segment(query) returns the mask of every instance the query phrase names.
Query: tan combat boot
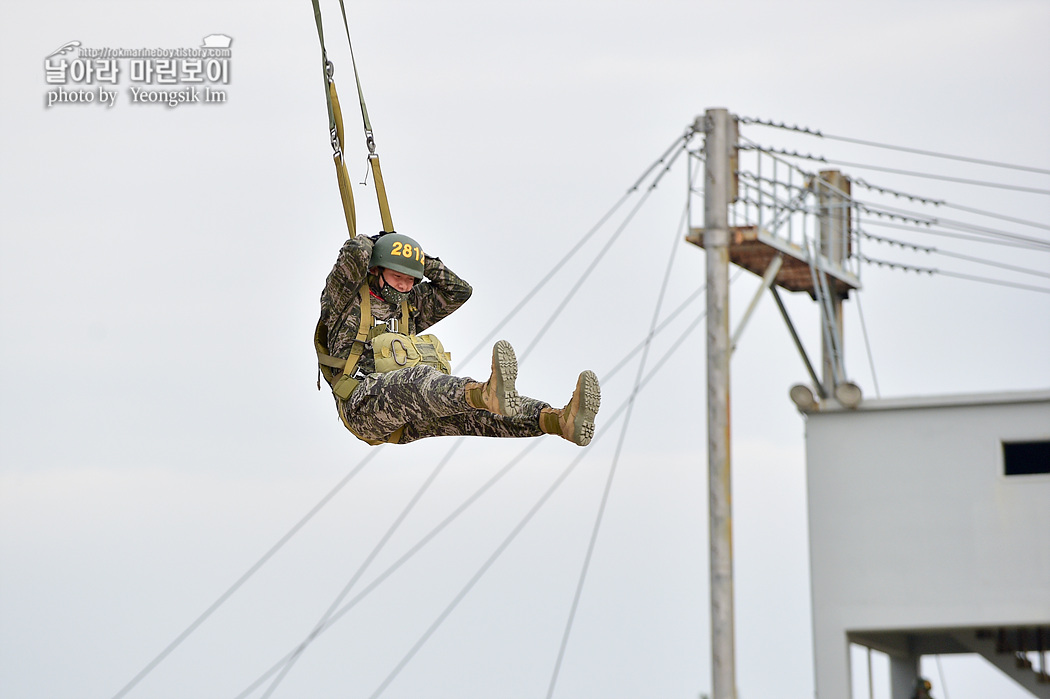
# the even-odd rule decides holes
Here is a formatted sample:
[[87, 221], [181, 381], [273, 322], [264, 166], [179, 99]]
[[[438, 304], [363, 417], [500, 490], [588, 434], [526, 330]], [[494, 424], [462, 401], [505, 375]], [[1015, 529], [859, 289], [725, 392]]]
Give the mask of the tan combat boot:
[[544, 433], [557, 435], [580, 446], [589, 444], [594, 434], [594, 419], [600, 407], [600, 386], [595, 374], [589, 370], [581, 373], [574, 392], [568, 404], [563, 409], [545, 408], [541, 409], [539, 419], [541, 429]]
[[506, 340], [500, 340], [493, 346], [491, 376], [485, 384], [473, 382], [465, 384], [465, 394], [468, 404], [475, 408], [488, 411], [506, 417], [514, 417], [520, 413], [521, 401], [514, 384], [517, 373], [516, 357], [512, 346]]

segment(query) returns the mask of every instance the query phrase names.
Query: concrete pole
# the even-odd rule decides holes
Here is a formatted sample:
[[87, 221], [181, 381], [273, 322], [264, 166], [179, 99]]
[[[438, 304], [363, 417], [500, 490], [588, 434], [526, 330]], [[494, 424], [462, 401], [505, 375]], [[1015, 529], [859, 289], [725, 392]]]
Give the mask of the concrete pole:
[[707, 412], [709, 491], [710, 580], [712, 671], [712, 699], [736, 699], [731, 496], [730, 479], [730, 377], [729, 295], [728, 284], [729, 246], [728, 210], [730, 181], [730, 115], [726, 109], [708, 109], [705, 114], [705, 166], [704, 239], [707, 291]]
[[[832, 265], [841, 268], [848, 252], [848, 237], [850, 233], [850, 203], [846, 195], [850, 194], [850, 181], [838, 170], [829, 170], [820, 172], [821, 181], [818, 185], [818, 214], [821, 253]], [[830, 303], [832, 311], [831, 326], [834, 333], [834, 347], [829, 347], [827, 338], [823, 344], [823, 368], [822, 379], [825, 395], [832, 396], [839, 379], [845, 380], [844, 376], [836, 378], [836, 367], [842, 368], [844, 360], [843, 295], [835, 292], [832, 287]]]

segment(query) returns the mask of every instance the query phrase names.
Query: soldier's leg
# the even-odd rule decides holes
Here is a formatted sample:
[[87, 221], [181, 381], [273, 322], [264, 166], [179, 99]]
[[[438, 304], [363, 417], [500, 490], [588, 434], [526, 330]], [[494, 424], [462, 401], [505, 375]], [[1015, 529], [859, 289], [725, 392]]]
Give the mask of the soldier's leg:
[[596, 375], [588, 369], [580, 374], [573, 394], [569, 402], [564, 408], [558, 409], [547, 407], [541, 409], [539, 420], [543, 432], [557, 435], [580, 446], [587, 446], [593, 437], [595, 428], [594, 420], [600, 406], [600, 387]]
[[600, 405], [600, 390], [596, 376], [588, 370], [581, 374], [572, 397], [563, 409], [555, 409], [540, 401], [519, 397], [514, 388], [516, 362], [509, 344], [501, 341], [493, 350], [492, 377], [483, 385], [468, 378], [449, 376], [429, 366], [421, 365], [366, 377], [342, 407], [347, 422], [353, 432], [362, 438], [383, 440], [400, 428], [405, 427], [401, 442], [405, 443], [430, 436], [453, 435], [470, 435], [500, 437], [528, 437], [546, 433], [558, 435], [581, 446], [588, 445], [594, 433], [594, 419]]
[[383, 374], [374, 374], [365, 378], [343, 405], [344, 415], [352, 431], [360, 437], [382, 440], [404, 425], [429, 421], [470, 412], [489, 412], [508, 417], [517, 415], [521, 402], [514, 386], [517, 370], [516, 358], [511, 344], [501, 340], [493, 347], [491, 377], [484, 384], [465, 378], [449, 376], [429, 366], [419, 365]]
[[409, 423], [443, 418], [475, 410], [467, 402], [464, 387], [472, 379], [446, 375], [430, 366], [419, 365], [388, 373], [368, 375], [343, 405], [344, 414], [351, 429], [360, 436], [372, 439], [384, 439], [398, 429]]
[[589, 444], [594, 434], [594, 420], [600, 406], [600, 387], [594, 372], [586, 371], [580, 374], [574, 392], [565, 408], [556, 409], [543, 402], [522, 396], [520, 414], [510, 417], [502, 416], [483, 410], [478, 410], [429, 419], [424, 418], [407, 424], [399, 443], [406, 443], [427, 437], [440, 436], [532, 437], [544, 434], [554, 434], [582, 447]]
[[399, 443], [403, 444], [428, 437], [445, 436], [475, 436], [505, 438], [535, 437], [543, 434], [540, 424], [540, 410], [551, 407], [546, 403], [520, 395], [521, 408], [517, 415], [510, 417], [503, 416], [484, 410], [477, 409], [454, 415], [414, 421], [407, 424]]

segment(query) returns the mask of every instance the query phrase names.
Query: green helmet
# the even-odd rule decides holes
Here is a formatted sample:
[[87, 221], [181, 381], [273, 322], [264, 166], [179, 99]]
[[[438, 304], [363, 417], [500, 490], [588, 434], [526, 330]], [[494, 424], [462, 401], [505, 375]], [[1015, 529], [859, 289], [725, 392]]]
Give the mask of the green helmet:
[[375, 242], [368, 267], [378, 267], [390, 269], [420, 279], [424, 278], [424, 263], [425, 255], [418, 243], [413, 239], [407, 236], [395, 233], [380, 236]]

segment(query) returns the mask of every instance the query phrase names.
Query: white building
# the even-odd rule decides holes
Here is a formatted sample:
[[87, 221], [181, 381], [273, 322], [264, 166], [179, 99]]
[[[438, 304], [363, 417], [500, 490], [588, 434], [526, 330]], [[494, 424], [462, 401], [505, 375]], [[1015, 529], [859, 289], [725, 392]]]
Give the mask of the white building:
[[911, 699], [916, 685], [920, 655], [951, 653], [979, 653], [1038, 697], [1050, 697], [1046, 650], [1050, 645], [1050, 391], [894, 400], [867, 400], [854, 410], [819, 405], [806, 412], [810, 544], [817, 698], [844, 699], [851, 696], [849, 645], [855, 643], [887, 653], [891, 659], [892, 699]]

